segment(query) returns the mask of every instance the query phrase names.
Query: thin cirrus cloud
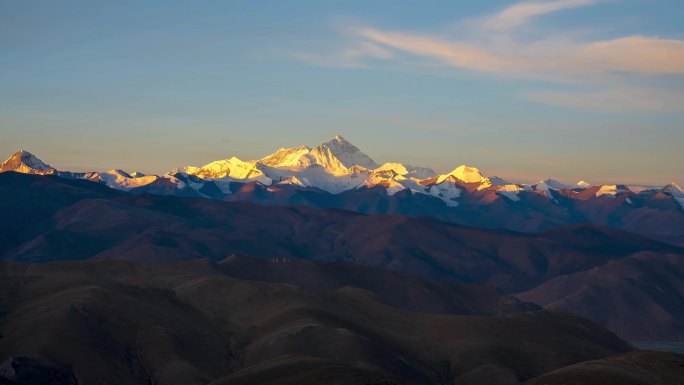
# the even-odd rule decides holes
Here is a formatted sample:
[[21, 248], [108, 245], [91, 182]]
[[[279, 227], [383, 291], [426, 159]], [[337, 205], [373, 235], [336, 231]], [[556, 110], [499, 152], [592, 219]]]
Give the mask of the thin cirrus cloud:
[[504, 30], [514, 28], [525, 24], [534, 18], [543, 15], [568, 9], [596, 4], [596, 0], [558, 0], [556, 1], [547, 1], [521, 2], [506, 8], [499, 13], [485, 20], [483, 27], [487, 29], [496, 30]]
[[616, 87], [604, 89], [588, 91], [533, 91], [523, 94], [524, 99], [549, 105], [578, 109], [605, 112], [627, 112], [637, 110], [651, 112], [658, 112], [680, 110], [684, 107], [684, 93], [670, 90], [646, 87]]
[[362, 41], [352, 47], [346, 48], [334, 54], [323, 54], [304, 52], [295, 52], [288, 54], [293, 58], [314, 66], [337, 68], [362, 68], [367, 67], [366, 62], [369, 59], [391, 59], [394, 55], [392, 51], [375, 43], [368, 41]]
[[360, 28], [353, 31], [357, 36], [380, 45], [415, 55], [431, 57], [451, 66], [480, 71], [503, 73], [514, 75], [535, 77], [540, 69], [548, 74], [556, 74], [559, 80], [578, 75], [613, 72], [629, 72], [654, 75], [662, 74], [684, 75], [684, 41], [640, 36], [630, 36], [608, 40], [602, 40], [584, 43], [558, 40], [555, 44], [516, 44], [509, 47], [490, 48], [483, 44], [479, 45], [461, 41], [446, 40], [441, 38], [401, 32], [384, 31], [368, 28]]
[[[535, 18], [555, 12], [598, 4], [597, 0], [558, 0], [543, 2], [519, 2], [475, 24], [464, 22], [464, 28], [469, 28], [471, 33], [464, 35], [477, 37], [456, 39], [448, 36], [422, 32], [386, 30], [364, 26], [346, 29], [347, 41], [351, 40], [351, 48], [343, 48], [332, 54], [299, 54], [298, 59], [313, 65], [355, 68], [365, 67], [376, 61], [401, 61], [406, 54], [428, 60], [430, 64], [422, 69], [429, 71], [436, 64], [447, 67], [491, 74], [504, 77], [538, 80], [555, 83], [602, 84], [606, 89], [586, 91], [585, 96], [606, 102], [614, 96], [614, 104], [620, 104], [619, 90], [629, 90], [628, 95], [649, 95], [650, 99], [639, 102], [636, 97], [628, 103], [632, 111], [667, 111], [684, 109], [682, 94], [669, 90], [656, 91], [641, 85], [656, 76], [671, 76], [680, 81], [684, 73], [684, 40], [672, 39], [634, 34], [610, 39], [579, 40], [570, 38], [571, 34], [546, 30], [543, 39], [531, 40], [517, 32], [517, 28], [533, 22]], [[574, 108], [595, 108], [590, 104], [576, 101], [583, 96], [575, 92], [554, 91], [554, 93], [534, 92], [523, 94], [524, 99], [553, 105]]]
[[684, 75], [684, 40], [652, 38], [641, 36], [629, 36], [616, 39], [588, 43], [580, 47], [576, 53], [576, 57], [578, 65], [587, 64], [598, 70], [607, 71], [622, 71], [656, 75], [665, 74]]

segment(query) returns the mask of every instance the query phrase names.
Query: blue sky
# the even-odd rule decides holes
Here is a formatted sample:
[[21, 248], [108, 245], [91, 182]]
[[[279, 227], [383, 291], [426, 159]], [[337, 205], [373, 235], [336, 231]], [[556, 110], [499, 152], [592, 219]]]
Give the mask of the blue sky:
[[398, 161], [447, 171], [461, 164], [475, 165], [486, 174], [527, 182], [552, 177], [568, 182], [684, 183], [684, 13], [684, 2], [659, 0], [583, 0], [458, 2], [454, 1], [88, 1], [25, 1], [0, 1], [0, 155], [6, 156], [23, 147], [57, 168], [70, 170], [122, 168], [161, 173], [180, 165], [198, 165], [234, 155], [244, 159], [259, 158], [282, 146], [315, 145], [340, 133], [379, 162]]

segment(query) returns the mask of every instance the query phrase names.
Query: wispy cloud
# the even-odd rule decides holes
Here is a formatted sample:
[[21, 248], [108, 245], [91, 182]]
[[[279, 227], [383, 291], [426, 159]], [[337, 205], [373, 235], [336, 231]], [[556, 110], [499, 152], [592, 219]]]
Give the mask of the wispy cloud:
[[[597, 4], [601, 0], [557, 0], [553, 1], [525, 1], [517, 3], [475, 23], [464, 22], [465, 33], [458, 35], [381, 29], [365, 26], [358, 26], [344, 29], [348, 46], [331, 53], [295, 53], [295, 57], [311, 65], [345, 68], [360, 68], [390, 60], [394, 63], [401, 63], [408, 55], [426, 60], [428, 65], [424, 67], [427, 72], [436, 65], [485, 73], [510, 78], [539, 80], [558, 83], [603, 84], [605, 89], [584, 94], [566, 93], [529, 93], [525, 98], [529, 100], [578, 108], [593, 108], [594, 104], [580, 100], [583, 96], [603, 106], [619, 105], [635, 107], [640, 104], [643, 110], [653, 111], [679, 108], [681, 99], [665, 100], [673, 96], [670, 91], [654, 92], [641, 88], [647, 79], [657, 76], [673, 76], [680, 80], [684, 73], [684, 40], [663, 38], [655, 36], [629, 35], [609, 39], [578, 37], [574, 34], [546, 30], [543, 38], [535, 40], [515, 29], [540, 16], [569, 9]], [[624, 110], [624, 108], [600, 107], [601, 110]]]
[[644, 87], [617, 87], [588, 91], [534, 91], [526, 93], [522, 96], [528, 100], [544, 104], [567, 108], [607, 112], [656, 112], [679, 111], [684, 110], [684, 92], [664, 89]]
[[664, 39], [640, 36], [629, 36], [617, 39], [591, 42], [580, 46], [574, 54], [575, 66], [587, 65], [596, 70], [607, 71], [619, 71], [649, 74], [669, 74], [684, 75], [684, 40]]
[[360, 28], [355, 30], [355, 34], [372, 42], [407, 53], [435, 58], [451, 66], [488, 71], [498, 71], [523, 65], [524, 63], [513, 58], [482, 49], [465, 42], [442, 40], [438, 38], [409, 33], [385, 31], [369, 28]]
[[494, 30], [502, 30], [514, 28], [524, 24], [536, 17], [568, 9], [596, 4], [596, 0], [556, 0], [554, 1], [531, 1], [521, 2], [508, 7], [491, 17], [485, 20], [483, 24], [483, 28]]
[[301, 61], [314, 66], [340, 68], [362, 68], [367, 66], [366, 61], [370, 59], [390, 59], [394, 56], [393, 52], [384, 47], [369, 41], [361, 41], [351, 47], [334, 52], [322, 53], [298, 52], [289, 53], [291, 56]]
[[616, 39], [587, 42], [557, 41], [553, 44], [518, 44], [508, 47], [491, 47], [455, 40], [445, 40], [438, 37], [402, 32], [384, 31], [368, 28], [362, 28], [355, 31], [358, 36], [386, 47], [402, 51], [410, 54], [435, 58], [450, 66], [480, 71], [506, 73], [512, 75], [536, 77], [541, 70], [548, 74], [555, 72], [560, 80], [570, 76], [604, 72], [630, 72], [646, 74], [673, 74], [684, 75], [684, 40], [660, 39], [655, 37], [631, 36]]

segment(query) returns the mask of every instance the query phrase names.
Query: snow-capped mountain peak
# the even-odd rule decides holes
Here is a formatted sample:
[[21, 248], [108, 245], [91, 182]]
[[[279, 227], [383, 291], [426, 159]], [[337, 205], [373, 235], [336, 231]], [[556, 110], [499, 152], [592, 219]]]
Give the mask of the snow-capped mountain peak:
[[311, 150], [311, 155], [315, 157], [318, 163], [325, 168], [329, 166], [339, 170], [337, 163], [347, 169], [355, 165], [370, 169], [376, 169], [379, 165], [374, 162], [368, 155], [360, 151], [360, 149], [349, 142], [338, 134], [335, 138], [318, 146]]
[[501, 187], [504, 186], [512, 184], [512, 183], [500, 177], [496, 176], [491, 176], [493, 177], [488, 177], [489, 180], [493, 185]]
[[122, 170], [116, 169], [111, 170], [95, 174], [97, 178], [108, 186], [114, 188], [126, 191], [149, 184], [157, 180], [159, 178], [155, 175], [149, 176], [133, 176]]
[[684, 189], [678, 185], [674, 183], [669, 183], [668, 185], [664, 186], [662, 190], [669, 193], [674, 194], [680, 195], [684, 196]]
[[282, 171], [294, 171], [301, 172], [313, 166], [320, 166], [329, 174], [338, 176], [351, 173], [354, 166], [371, 170], [379, 167], [371, 158], [341, 136], [337, 135], [334, 139], [312, 148], [306, 146], [302, 146], [290, 148], [281, 148], [272, 154], [265, 157], [257, 161], [260, 164]]
[[512, 183], [496, 176], [486, 177], [476, 167], [461, 165], [447, 174], [437, 175], [430, 169], [392, 162], [379, 165], [339, 134], [333, 139], [312, 148], [304, 145], [290, 148], [280, 148], [272, 154], [258, 160], [244, 161], [236, 157], [218, 160], [199, 167], [189, 166], [176, 169], [163, 176], [147, 175], [115, 169], [103, 172], [65, 172], [57, 170], [46, 164], [28, 151], [19, 151], [0, 165], [0, 172], [11, 171], [33, 174], [53, 174], [69, 179], [87, 179], [119, 190], [183, 196], [198, 196], [218, 198], [233, 194], [236, 183], [272, 186], [291, 186], [298, 188], [312, 188], [335, 194], [357, 189], [361, 190], [384, 191], [390, 196], [405, 191], [403, 196], [428, 195], [441, 199], [447, 206], [454, 207], [471, 202], [491, 202], [499, 198], [506, 198], [506, 204], [524, 205], [529, 200], [525, 197], [542, 193], [551, 200], [560, 194], [568, 198], [574, 195], [556, 192], [565, 189], [575, 191], [577, 199], [585, 199], [588, 195], [579, 190], [588, 190], [595, 199], [611, 198], [625, 194], [637, 194], [646, 198], [660, 192], [669, 196], [684, 209], [684, 192], [681, 187], [673, 183], [663, 187], [657, 186], [591, 185], [582, 181], [575, 184], [565, 184], [553, 179], [547, 179], [531, 185]]
[[4, 162], [0, 164], [0, 172], [12, 171], [30, 174], [54, 174], [57, 170], [45, 163], [29, 152], [24, 150], [20, 150], [14, 154]]
[[517, 185], [513, 184], [507, 184], [502, 186], [497, 190], [497, 194], [505, 197], [514, 202], [520, 201], [520, 197], [517, 195], [522, 191], [524, 191], [524, 189]]
[[412, 177], [418, 179], [426, 179], [435, 176], [435, 171], [429, 168], [420, 167], [416, 167], [399, 163], [385, 163], [372, 171], [377, 172], [384, 172], [391, 171], [399, 175], [407, 177]]
[[313, 163], [309, 156], [308, 156], [311, 150], [308, 146], [298, 146], [300, 147], [288, 148], [281, 148], [272, 154], [265, 157], [259, 160], [260, 163], [273, 168], [290, 169], [304, 169], [310, 167]]
[[543, 191], [552, 190], [560, 190], [564, 189], [569, 188], [569, 186], [559, 181], [554, 179], [549, 178], [532, 185], [537, 190]]
[[461, 165], [449, 173], [439, 176], [436, 182], [438, 185], [450, 177], [453, 177], [462, 182], [467, 183], [485, 183], [489, 180], [481, 174], [480, 170], [474, 167], [469, 166], [465, 165]]
[[113, 169], [105, 172], [105, 173], [115, 175], [126, 178], [132, 178], [132, 176], [126, 172], [122, 170], [118, 169]]
[[683, 211], [684, 209], [684, 191], [681, 187], [674, 183], [670, 183], [663, 188], [662, 191], [671, 196], [680, 206]]
[[265, 177], [262, 171], [260, 170], [256, 161], [251, 161], [245, 162], [236, 157], [230, 157], [232, 158], [215, 161], [200, 167], [189, 166], [176, 169], [171, 172], [172, 175], [180, 172], [209, 179], [220, 179], [227, 178], [243, 180], [257, 180], [263, 183], [270, 184], [270, 178]]

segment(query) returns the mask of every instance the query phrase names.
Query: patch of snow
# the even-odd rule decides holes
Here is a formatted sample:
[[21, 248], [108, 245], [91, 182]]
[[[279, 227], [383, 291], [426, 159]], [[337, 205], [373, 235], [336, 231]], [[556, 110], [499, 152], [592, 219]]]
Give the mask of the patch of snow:
[[[272, 179], [281, 181], [296, 176], [298, 182], [304, 186], [318, 188], [333, 194], [337, 194], [347, 190], [355, 188], [362, 184], [368, 174], [364, 173], [349, 173], [336, 175], [328, 173], [324, 168], [318, 165], [314, 165], [293, 175], [293, 173], [287, 173], [277, 169], [270, 169], [266, 171], [275, 178]], [[279, 174], [277, 180], [274, 174]]]
[[670, 194], [674, 196], [684, 197], [684, 189], [676, 184], [674, 183], [670, 183], [662, 188], [662, 191], [666, 193]]
[[684, 197], [674, 197], [673, 195], [673, 199], [679, 204], [682, 209], [683, 211], [684, 209]]
[[502, 186], [497, 190], [497, 194], [507, 198], [512, 201], [516, 202], [520, 200], [518, 193], [524, 190], [520, 186], [513, 184], [509, 184]]
[[265, 157], [259, 160], [259, 163], [273, 168], [277, 168], [295, 170], [301, 170], [309, 167], [315, 162], [308, 156], [311, 150], [306, 145], [294, 148], [281, 148], [272, 154]]
[[425, 188], [419, 183], [421, 179], [396, 174], [393, 170], [377, 171], [377, 168], [369, 177], [364, 180], [363, 185], [370, 187], [381, 185], [385, 187], [388, 195], [393, 195], [400, 191], [408, 189], [415, 193], [425, 194]]
[[544, 180], [537, 183], [533, 185], [534, 189], [537, 190], [543, 191], [554, 190], [560, 190], [572, 187], [553, 179], [548, 179]]
[[681, 187], [674, 183], [670, 183], [662, 189], [663, 192], [671, 196], [680, 206], [684, 211], [684, 191]]
[[155, 181], [159, 178], [153, 175], [151, 176], [133, 177], [127, 173], [121, 170], [114, 169], [104, 172], [98, 174], [99, 180], [107, 185], [108, 187], [126, 191], [142, 186], [146, 185]]
[[385, 163], [374, 170], [374, 172], [392, 171], [399, 175], [412, 177], [419, 179], [427, 179], [431, 177], [435, 176], [435, 171], [429, 168], [419, 167], [415, 167], [410, 165], [406, 165], [398, 163]]
[[232, 193], [230, 186], [230, 183], [233, 181], [227, 180], [213, 180], [213, 182], [219, 189], [222, 193], [227, 195]]
[[429, 188], [427, 191], [428, 194], [439, 198], [443, 200], [447, 205], [447, 206], [454, 207], [458, 206], [459, 204], [456, 200], [461, 194], [461, 189], [454, 184], [447, 181], [446, 182], [438, 183], [431, 186]]
[[596, 197], [606, 196], [612, 198], [625, 191], [616, 185], [602, 185], [598, 191], [595, 194]]
[[199, 192], [199, 191], [203, 186], [204, 188], [204, 183], [203, 183], [199, 181], [191, 179], [193, 178], [188, 178], [187, 182], [186, 182], [189, 186], [192, 189]]
[[628, 185], [625, 187], [636, 194], [638, 194], [645, 191], [654, 190], [659, 190], [663, 188], [662, 186], [644, 185]]
[[259, 168], [256, 161], [245, 162], [236, 157], [215, 161], [200, 167], [189, 166], [173, 170], [172, 173], [182, 172], [200, 177], [206, 179], [226, 179], [252, 181], [258, 181], [264, 184], [269, 184], [272, 182], [271, 178], [266, 177], [263, 172]]
[[395, 178], [391, 177], [389, 178], [385, 178], [380, 174], [373, 174], [363, 182], [364, 183], [356, 188], [364, 186], [370, 187], [381, 186], [385, 188], [388, 195], [391, 196], [398, 192], [406, 189], [406, 187]]
[[44, 171], [48, 171], [53, 169], [52, 167], [46, 164], [39, 159], [35, 156], [27, 151], [22, 150], [20, 151], [21, 157], [21, 161], [27, 166], [35, 170]]
[[492, 185], [499, 186], [503, 186], [512, 184], [512, 183], [502, 178], [495, 176], [491, 177], [489, 179]]
[[295, 176], [293, 176], [279, 181], [277, 184], [283, 184], [283, 185], [287, 184], [295, 186], [306, 187], [306, 186], [300, 179]]
[[170, 182], [170, 183], [175, 185], [177, 189], [181, 189], [186, 188], [186, 183], [180, 179], [173, 175], [169, 174], [166, 174], [162, 177]]

